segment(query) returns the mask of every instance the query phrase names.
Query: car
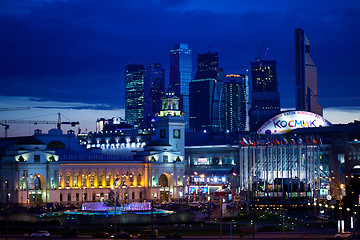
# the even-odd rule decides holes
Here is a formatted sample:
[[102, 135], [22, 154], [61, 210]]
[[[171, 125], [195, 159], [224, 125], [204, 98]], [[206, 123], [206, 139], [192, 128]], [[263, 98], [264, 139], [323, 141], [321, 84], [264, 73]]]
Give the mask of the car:
[[51, 234], [47, 231], [40, 231], [33, 233], [29, 236], [34, 237], [49, 237], [50, 235]]
[[181, 239], [182, 237], [183, 236], [179, 233], [172, 233], [170, 234], [165, 236], [165, 238], [170, 239]]
[[153, 234], [154, 239], [155, 238], [158, 238], [158, 230], [154, 230], [153, 233], [152, 232], [152, 230], [143, 230], [138, 234], [138, 238], [152, 238], [152, 234]]
[[134, 237], [130, 234], [124, 231], [121, 231], [121, 232], [113, 234], [111, 237], [111, 238], [118, 239], [130, 239]]
[[351, 232], [343, 232], [345, 233], [341, 233], [335, 234], [335, 238], [351, 238]]
[[92, 238], [110, 238], [111, 236], [109, 233], [105, 232], [99, 232], [94, 234], [93, 233]]

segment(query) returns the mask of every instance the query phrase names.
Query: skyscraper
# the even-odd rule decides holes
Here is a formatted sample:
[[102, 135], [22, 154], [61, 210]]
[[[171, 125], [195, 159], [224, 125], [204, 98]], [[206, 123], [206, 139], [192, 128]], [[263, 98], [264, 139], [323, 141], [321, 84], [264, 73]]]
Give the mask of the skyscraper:
[[317, 82], [317, 69], [315, 65], [310, 56], [310, 41], [304, 30], [300, 29], [295, 29], [295, 39], [296, 61], [296, 110], [299, 110], [312, 112], [322, 116], [322, 108], [318, 101]]
[[276, 73], [276, 61], [270, 60], [261, 60], [261, 59], [255, 62], [251, 62], [252, 78], [251, 106], [249, 115], [250, 125], [250, 131], [257, 131], [260, 126], [272, 117], [280, 113], [280, 96], [278, 91], [278, 87]]
[[218, 73], [218, 53], [211, 53], [209, 48], [209, 52], [207, 53], [202, 54], [198, 54], [198, 58], [197, 71], [195, 76], [195, 80], [202, 79], [217, 79]]
[[227, 75], [223, 83], [221, 92], [220, 97], [220, 130], [223, 132], [240, 132], [246, 130], [247, 118], [247, 103], [246, 88], [245, 75], [232, 74], [231, 75]]
[[219, 116], [220, 112], [220, 93], [222, 80], [218, 78], [218, 53], [211, 53], [210, 51], [207, 53], [198, 55], [198, 69], [194, 80], [190, 84], [190, 128], [195, 131], [207, 130], [212, 132], [220, 130], [220, 121]]
[[125, 119], [130, 123], [134, 124], [135, 127], [143, 126], [144, 116], [144, 65], [132, 64], [127, 64], [125, 70], [126, 75], [125, 80]]
[[[180, 99], [180, 109], [184, 114], [186, 124], [189, 123], [189, 84], [191, 80], [192, 70], [192, 50], [188, 49], [188, 44], [181, 43], [179, 44], [175, 44], [170, 51], [170, 75], [169, 84], [175, 93]], [[190, 126], [187, 124], [186, 129]]]
[[152, 124], [152, 121], [155, 119], [156, 113], [159, 113], [161, 109], [161, 99], [165, 93], [165, 70], [162, 68], [160, 63], [156, 63], [152, 64], [148, 64], [144, 74], [144, 125], [149, 128]]

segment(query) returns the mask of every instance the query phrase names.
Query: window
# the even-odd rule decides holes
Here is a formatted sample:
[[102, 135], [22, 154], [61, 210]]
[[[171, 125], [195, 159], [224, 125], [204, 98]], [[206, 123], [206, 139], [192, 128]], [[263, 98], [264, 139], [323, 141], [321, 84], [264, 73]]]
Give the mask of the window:
[[169, 156], [165, 155], [163, 157], [163, 162], [168, 162], [168, 157]]
[[96, 194], [94, 192], [92, 195], [92, 201], [95, 201], [96, 199]]
[[142, 174], [140, 171], [137, 175], [137, 185], [138, 187], [142, 187]]
[[174, 129], [173, 132], [173, 138], [180, 138], [180, 129]]
[[123, 173], [122, 176], [122, 181], [121, 179], [122, 185], [122, 186], [127, 187], [127, 173]]
[[71, 200], [71, 193], [68, 193], [67, 196], [67, 201], [70, 202]]
[[111, 173], [107, 173], [105, 179], [107, 188], [108, 186], [109, 188], [111, 181], [110, 182], [111, 179]]
[[87, 178], [87, 174], [82, 174], [82, 178], [81, 183], [82, 188], [86, 188], [87, 187], [86, 182]]
[[76, 201], [79, 201], [79, 193], [76, 193]]
[[84, 193], [83, 197], [84, 201], [87, 201], [87, 193]]
[[140, 192], [139, 195], [139, 199], [142, 200], [142, 192]]
[[130, 186], [133, 187], [134, 185], [134, 173], [131, 172], [129, 178]]
[[95, 173], [93, 173], [95, 172], [91, 173], [89, 181], [90, 181], [90, 187], [94, 187], [95, 185]]
[[63, 196], [64, 195], [60, 194], [60, 202], [64, 201], [63, 200]]
[[66, 173], [65, 178], [65, 187], [69, 188], [70, 186], [70, 173]]
[[101, 171], [98, 176], [98, 187], [103, 187], [103, 177], [104, 175]]
[[62, 173], [59, 173], [59, 178], [60, 188], [64, 187], [63, 186], [62, 183], [63, 177]]
[[34, 155], [34, 162], [40, 162], [40, 155]]
[[78, 180], [80, 180], [79, 175], [79, 173], [75, 173], [74, 176], [74, 185], [72, 185], [76, 188], [80, 187], [79, 186], [80, 181]]
[[119, 187], [121, 184], [121, 180], [119, 171], [118, 173], [117, 171], [114, 175], [114, 185], [115, 187]]
[[132, 199], [135, 199], [135, 192], [132, 192]]

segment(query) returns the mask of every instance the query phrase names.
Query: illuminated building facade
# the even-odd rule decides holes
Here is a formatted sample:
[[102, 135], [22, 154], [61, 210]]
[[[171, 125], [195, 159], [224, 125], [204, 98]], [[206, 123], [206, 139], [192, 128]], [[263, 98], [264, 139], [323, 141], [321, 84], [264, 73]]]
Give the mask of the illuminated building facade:
[[114, 117], [110, 119], [101, 118], [96, 120], [96, 132], [109, 131], [114, 131], [124, 129], [131, 129], [134, 127], [120, 117]]
[[237, 132], [246, 131], [247, 117], [247, 107], [246, 84], [244, 75], [235, 75], [227, 75], [223, 83], [220, 95], [220, 132]]
[[310, 39], [302, 29], [295, 29], [295, 43], [296, 81], [296, 110], [300, 110], [305, 111], [312, 112], [322, 116], [323, 114], [322, 108], [318, 101], [317, 80], [317, 69], [315, 65], [310, 56]]
[[216, 132], [220, 131], [220, 94], [222, 86], [222, 80], [218, 78], [218, 53], [211, 53], [210, 51], [207, 53], [198, 55], [198, 69], [194, 80], [190, 81], [190, 129], [194, 131], [201, 131]]
[[189, 84], [192, 78], [192, 50], [188, 48], [188, 44], [181, 43], [179, 44], [175, 44], [170, 51], [170, 71], [169, 86], [174, 90], [176, 95], [180, 98], [180, 109], [184, 114], [185, 121], [189, 124]]
[[125, 120], [137, 127], [143, 126], [144, 122], [144, 65], [132, 64], [127, 64], [125, 70], [126, 75], [125, 80]]
[[160, 63], [153, 64], [148, 64], [145, 70], [144, 79], [144, 115], [145, 127], [150, 128], [155, 120], [156, 114], [160, 112], [161, 108], [161, 99], [165, 93], [165, 70], [162, 68]]
[[209, 48], [209, 52], [207, 53], [202, 54], [198, 54], [197, 63], [197, 71], [195, 76], [195, 80], [204, 79], [217, 79], [218, 75], [218, 53], [211, 53]]
[[280, 113], [280, 96], [278, 91], [278, 87], [276, 71], [276, 61], [268, 60], [260, 60], [255, 62], [251, 62], [252, 78], [251, 106], [250, 113], [249, 111], [250, 131], [252, 132], [257, 131], [259, 127], [269, 119], [274, 116]]

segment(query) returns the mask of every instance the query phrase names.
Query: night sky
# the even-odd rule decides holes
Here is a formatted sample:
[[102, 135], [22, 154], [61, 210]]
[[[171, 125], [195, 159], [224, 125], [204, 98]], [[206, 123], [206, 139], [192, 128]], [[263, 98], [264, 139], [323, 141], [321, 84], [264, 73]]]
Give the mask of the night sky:
[[[318, 68], [318, 90], [319, 102], [325, 108], [324, 115], [331, 121], [336, 122], [360, 120], [360, 0], [334, 1], [291, 1], [287, 0], [271, 1], [167, 0], [20, 0], [13, 1], [0, 0], [0, 82], [0, 108], [24, 106], [30, 106], [31, 110], [0, 112], [0, 120], [39, 118], [46, 120], [57, 120], [56, 116], [44, 116], [60, 111], [73, 121], [82, 121], [82, 117], [86, 117], [81, 128], [94, 130], [96, 118], [104, 117], [123, 116], [124, 100], [125, 65], [129, 63], [145, 64], [159, 62], [165, 69], [167, 82], [169, 74], [169, 51], [175, 43], [188, 43], [193, 52], [193, 77], [195, 76], [198, 53], [206, 53], [211, 45], [211, 52], [219, 52], [219, 67], [223, 68], [226, 74], [244, 73], [244, 68], [258, 57], [263, 44], [271, 41], [266, 60], [277, 60], [278, 80], [282, 109], [293, 108], [295, 103], [295, 51], [294, 34], [295, 28], [302, 28], [311, 40], [311, 56]], [[339, 111], [350, 118], [344, 120], [336, 119]], [[28, 132], [16, 133], [11, 134], [28, 134]], [[11, 126], [10, 130], [15, 131], [15, 127]]]

